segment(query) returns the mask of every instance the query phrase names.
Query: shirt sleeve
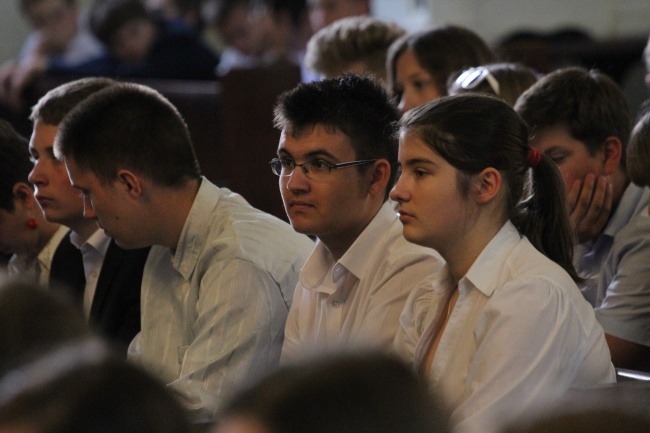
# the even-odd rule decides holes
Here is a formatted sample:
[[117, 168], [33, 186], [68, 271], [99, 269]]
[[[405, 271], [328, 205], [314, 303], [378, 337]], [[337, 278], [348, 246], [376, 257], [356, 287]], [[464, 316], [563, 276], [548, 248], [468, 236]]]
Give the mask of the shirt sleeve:
[[278, 365], [287, 310], [278, 286], [270, 274], [249, 261], [241, 259], [231, 259], [213, 262], [202, 278], [193, 323], [186, 323], [193, 338], [188, 346], [179, 348], [180, 377], [169, 385], [182, 396], [185, 404], [198, 421], [211, 418], [224, 398], [235, 386], [266, 374]]
[[624, 228], [615, 240], [611, 251], [606, 260], [599, 282], [599, 293], [603, 298], [596, 309], [596, 317], [603, 327], [606, 333], [628, 341], [650, 347], [650, 218], [645, 215], [639, 215], [631, 224]]
[[429, 284], [420, 286], [411, 292], [406, 302], [399, 319], [399, 324], [394, 341], [394, 349], [396, 353], [410, 365], [414, 365], [416, 347], [426, 328], [427, 324], [434, 320], [435, 312], [437, 309], [437, 298], [431, 281]]
[[295, 287], [293, 298], [286, 322], [284, 333], [284, 338], [281, 357], [281, 363], [286, 364], [296, 360], [299, 355], [300, 349], [300, 343], [299, 320], [300, 313], [299, 308], [303, 291], [302, 285], [299, 282], [296, 288]]
[[[432, 256], [421, 256], [419, 259], [397, 269], [373, 287], [364, 314], [363, 326], [358, 331], [360, 336], [368, 336], [375, 346], [387, 350], [391, 350], [397, 334], [401, 332], [400, 318], [405, 308], [407, 301], [412, 293], [417, 293], [414, 300], [418, 307], [429, 304], [433, 290], [432, 282], [434, 277], [441, 267], [441, 263]], [[404, 319], [411, 335], [406, 336], [405, 344], [408, 351], [405, 353], [410, 353], [411, 342], [421, 325], [417, 323], [414, 330], [408, 321], [421, 319], [421, 314], [426, 312], [426, 308], [422, 309], [418, 308], [419, 317], [413, 317], [413, 312], [407, 313]]]

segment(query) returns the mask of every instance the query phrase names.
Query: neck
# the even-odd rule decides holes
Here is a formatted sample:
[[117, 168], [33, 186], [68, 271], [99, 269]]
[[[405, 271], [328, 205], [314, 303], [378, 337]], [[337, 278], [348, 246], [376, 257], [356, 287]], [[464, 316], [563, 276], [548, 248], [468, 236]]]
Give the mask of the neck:
[[337, 262], [342, 257], [361, 234], [376, 215], [384, 203], [382, 202], [372, 206], [367, 213], [367, 217], [361, 220], [356, 224], [350, 226], [345, 230], [334, 233], [331, 235], [325, 235], [319, 236], [319, 239], [330, 252]]
[[87, 241], [98, 229], [98, 225], [94, 220], [88, 219], [84, 219], [76, 223], [69, 225], [70, 229], [82, 238], [83, 242]]
[[39, 222], [41, 229], [39, 233], [38, 246], [38, 253], [42, 250], [59, 228], [59, 224], [55, 223], [49, 222], [43, 218], [42, 221]]
[[157, 240], [155, 244], [164, 246], [176, 250], [184, 227], [198, 192], [201, 182], [201, 178], [189, 180], [184, 186], [172, 188], [166, 187], [158, 187], [158, 191], [151, 195], [151, 199], [153, 203], [151, 220], [156, 223], [159, 229], [157, 233]]
[[482, 224], [476, 224], [466, 233], [459, 242], [455, 242], [450, 247], [439, 250], [446, 262], [452, 275], [457, 283], [469, 270], [480, 254], [499, 231], [505, 222], [499, 224], [497, 223], [488, 225]]

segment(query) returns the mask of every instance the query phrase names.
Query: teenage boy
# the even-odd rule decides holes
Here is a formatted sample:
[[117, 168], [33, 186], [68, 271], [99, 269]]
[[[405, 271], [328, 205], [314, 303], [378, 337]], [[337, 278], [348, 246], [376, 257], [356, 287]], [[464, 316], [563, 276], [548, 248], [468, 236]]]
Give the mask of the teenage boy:
[[345, 75], [340, 77], [301, 85], [282, 96], [275, 110], [275, 126], [282, 131], [276, 159], [271, 162], [272, 169], [279, 177], [279, 185], [285, 208], [291, 224], [296, 231], [316, 237], [318, 241], [314, 250], [301, 271], [287, 322], [283, 352], [283, 362], [319, 351], [334, 351], [342, 349], [375, 348], [390, 350], [399, 326], [399, 318], [408, 295], [416, 286], [430, 286], [434, 274], [441, 266], [442, 260], [435, 251], [409, 243], [402, 236], [402, 225], [387, 198], [396, 175], [397, 143], [393, 126], [399, 115], [380, 84], [367, 77]]
[[531, 144], [555, 161], [564, 179], [571, 216], [580, 244], [576, 252], [576, 268], [586, 280], [582, 294], [594, 305], [597, 317], [605, 331], [613, 362], [616, 367], [638, 369], [650, 368], [650, 236], [650, 227], [639, 223], [639, 218], [648, 206], [649, 190], [630, 183], [625, 166], [625, 147], [630, 134], [631, 122], [627, 103], [621, 90], [615, 82], [604, 74], [579, 68], [565, 68], [549, 74], [534, 85], [519, 98], [515, 107], [531, 128]]
[[[299, 271], [313, 245], [310, 239], [293, 231], [288, 224], [251, 206], [239, 195], [214, 185], [201, 175], [186, 125], [175, 107], [155, 90], [140, 85], [124, 83], [98, 92], [66, 117], [56, 143], [57, 156], [65, 162], [72, 184], [83, 194], [85, 215], [99, 224], [124, 249], [152, 246], [142, 280], [142, 330], [129, 347], [129, 358], [139, 362], [180, 394], [197, 421], [211, 421], [225, 393], [241, 381], [269, 371], [278, 365], [287, 313]], [[241, 167], [244, 176], [248, 168]]]

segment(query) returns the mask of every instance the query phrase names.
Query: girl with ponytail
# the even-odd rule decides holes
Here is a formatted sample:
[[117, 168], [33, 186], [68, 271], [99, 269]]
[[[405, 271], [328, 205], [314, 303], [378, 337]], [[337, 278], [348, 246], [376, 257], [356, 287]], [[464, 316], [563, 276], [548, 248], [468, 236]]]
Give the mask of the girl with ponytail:
[[461, 431], [495, 431], [507, 420], [560, 397], [571, 387], [615, 382], [615, 375], [603, 331], [575, 283], [578, 278], [572, 264], [573, 235], [569, 221], [561, 176], [553, 162], [529, 146], [527, 126], [506, 102], [487, 96], [468, 94], [443, 98], [407, 112], [399, 123], [399, 159], [401, 174], [390, 196], [397, 202], [404, 235], [409, 241], [436, 249], [447, 262], [430, 291], [413, 292], [402, 315], [395, 348], [412, 360], [418, 371], [444, 399], [452, 410], [452, 423]]

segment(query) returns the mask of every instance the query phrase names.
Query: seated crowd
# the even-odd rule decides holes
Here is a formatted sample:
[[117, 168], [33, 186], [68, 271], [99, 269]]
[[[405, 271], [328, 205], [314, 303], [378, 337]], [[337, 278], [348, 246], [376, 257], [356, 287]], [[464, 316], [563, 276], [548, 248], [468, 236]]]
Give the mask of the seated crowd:
[[[650, 108], [634, 121], [620, 85], [603, 73], [574, 65], [543, 74], [525, 65], [502, 60], [476, 32], [453, 24], [414, 32], [372, 17], [368, 0], [213, 0], [145, 2], [138, 0], [96, 0], [86, 17], [74, 0], [20, 0], [34, 30], [18, 59], [3, 68], [0, 97], [8, 107], [20, 107], [23, 88], [37, 75], [63, 73], [75, 77], [43, 94], [30, 110], [31, 138], [23, 138], [8, 121], [0, 120], [0, 250], [9, 260], [0, 272], [0, 433], [121, 431], [244, 433], [343, 432], [484, 432], [593, 431], [594, 419], [627, 432], [647, 431], [648, 415], [599, 407], [580, 412], [548, 411], [576, 390], [614, 387], [618, 368], [650, 373]], [[204, 177], [188, 128], [178, 109], [160, 92], [129, 78], [214, 79], [232, 69], [286, 61], [303, 66], [304, 82], [281, 94], [269, 116], [280, 138], [268, 168], [276, 175], [286, 221], [252, 206], [243, 196]], [[220, 41], [212, 47], [204, 33], [216, 28]], [[256, 177], [241, 166], [241, 177]]]

